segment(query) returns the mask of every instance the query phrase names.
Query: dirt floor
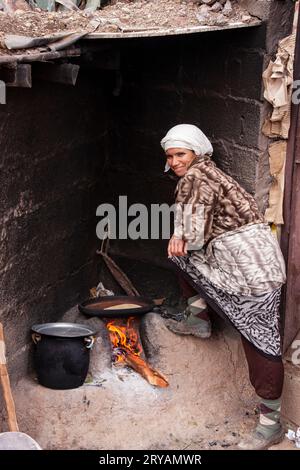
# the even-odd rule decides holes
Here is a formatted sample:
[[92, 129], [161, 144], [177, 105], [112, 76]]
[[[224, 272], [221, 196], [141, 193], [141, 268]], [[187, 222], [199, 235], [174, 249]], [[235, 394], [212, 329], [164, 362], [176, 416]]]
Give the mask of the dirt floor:
[[241, 9], [236, 0], [215, 2], [209, 6], [188, 0], [121, 0], [117, 0], [93, 13], [79, 10], [73, 11], [46, 12], [41, 10], [29, 11], [16, 10], [13, 14], [0, 11], [0, 53], [8, 53], [3, 41], [5, 35], [12, 34], [33, 37], [39, 37], [64, 32], [127, 32], [141, 29], [178, 28], [201, 25], [218, 25], [236, 21], [250, 22], [254, 19], [246, 11]]
[[[160, 315], [152, 313], [145, 315], [141, 329], [149, 360], [152, 365], [166, 376], [170, 384], [168, 388], [160, 389], [152, 386], [130, 368], [111, 367], [111, 354], [105, 325], [99, 320], [94, 318], [86, 320], [74, 307], [63, 317], [65, 321], [84, 322], [99, 329], [96, 343], [91, 353], [90, 369], [86, 383], [77, 389], [67, 390], [53, 390], [39, 385], [35, 376], [23, 378], [13, 390], [20, 429], [35, 439], [43, 449], [123, 449], [189, 450], [210, 449], [219, 450], [234, 449], [241, 436], [253, 428], [257, 419], [254, 393], [248, 382], [246, 365], [238, 335], [228, 327], [218, 325], [213, 337], [207, 340], [179, 336], [172, 333], [165, 327], [164, 320]], [[280, 448], [288, 449], [294, 446], [286, 441]]]

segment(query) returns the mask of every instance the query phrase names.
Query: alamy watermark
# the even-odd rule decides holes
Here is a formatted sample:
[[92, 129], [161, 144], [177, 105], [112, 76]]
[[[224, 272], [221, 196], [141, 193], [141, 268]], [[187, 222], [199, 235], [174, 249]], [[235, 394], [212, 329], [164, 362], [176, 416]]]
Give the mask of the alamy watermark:
[[300, 340], [296, 340], [292, 342], [291, 348], [296, 351], [294, 351], [291, 357], [292, 363], [295, 365], [300, 365]]
[[292, 94], [292, 103], [296, 105], [299, 104], [300, 104], [300, 80], [295, 80], [292, 87], [295, 91]]
[[293, 83], [292, 87], [294, 91], [293, 90], [292, 97], [292, 103], [296, 105], [300, 104], [300, 80], [294, 80]]
[[[188, 241], [188, 250], [196, 250], [202, 248], [204, 241], [204, 206], [201, 204], [185, 204], [177, 203], [170, 206], [166, 203], [162, 204], [151, 204], [149, 208], [145, 204], [137, 203], [133, 204], [128, 207], [128, 202], [126, 194], [119, 196], [118, 207], [108, 203], [103, 203], [97, 207], [96, 215], [103, 218], [98, 222], [96, 229], [97, 238], [103, 240], [108, 237], [113, 240], [116, 239], [129, 239], [133, 240], [142, 239], [150, 239], [154, 240], [163, 239], [170, 239], [173, 234], [176, 239], [184, 239]], [[174, 222], [174, 230], [172, 230], [172, 222]]]
[[6, 104], [6, 86], [4, 81], [0, 80], [0, 104]]

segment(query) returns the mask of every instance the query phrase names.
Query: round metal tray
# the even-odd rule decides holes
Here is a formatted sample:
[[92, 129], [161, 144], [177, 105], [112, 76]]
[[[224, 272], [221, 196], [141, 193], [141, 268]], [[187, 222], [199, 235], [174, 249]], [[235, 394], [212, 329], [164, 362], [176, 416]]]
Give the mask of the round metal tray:
[[61, 337], [67, 338], [84, 337], [96, 334], [96, 331], [85, 325], [81, 324], [60, 322], [52, 323], [37, 324], [32, 326], [31, 329], [35, 333], [43, 335]]
[[[80, 312], [88, 316], [93, 316], [110, 318], [117, 317], [139, 316], [151, 311], [155, 306], [152, 300], [145, 297], [137, 296], [106, 296], [98, 298], [92, 299], [87, 300], [80, 304], [78, 306]], [[118, 305], [125, 303], [128, 304], [130, 303], [139, 305], [139, 308], [118, 309]], [[114, 309], [105, 310], [105, 308], [115, 306]]]

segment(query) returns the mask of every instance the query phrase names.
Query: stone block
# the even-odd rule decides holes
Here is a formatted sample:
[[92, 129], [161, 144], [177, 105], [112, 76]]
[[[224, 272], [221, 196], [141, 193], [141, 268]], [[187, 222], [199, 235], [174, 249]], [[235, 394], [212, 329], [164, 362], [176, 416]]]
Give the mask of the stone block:
[[243, 146], [257, 148], [260, 128], [262, 105], [257, 101], [215, 94], [206, 94], [196, 98], [193, 94], [185, 95], [185, 99], [181, 108], [180, 116], [182, 122], [188, 122], [197, 125], [212, 139], [225, 139], [233, 141], [237, 144]]
[[267, 20], [269, 16], [270, 12], [270, 9], [273, 2], [272, 0], [239, 0], [239, 3], [241, 7], [245, 9], [252, 15], [262, 20]]

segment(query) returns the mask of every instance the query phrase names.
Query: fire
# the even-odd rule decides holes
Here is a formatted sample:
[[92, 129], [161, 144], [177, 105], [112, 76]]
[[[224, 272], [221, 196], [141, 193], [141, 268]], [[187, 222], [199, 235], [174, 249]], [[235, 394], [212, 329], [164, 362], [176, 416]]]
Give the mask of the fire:
[[168, 387], [168, 381], [164, 376], [149, 365], [141, 356], [144, 355], [142, 345], [139, 340], [139, 321], [134, 317], [129, 317], [127, 322], [121, 319], [109, 321], [106, 326], [108, 330], [113, 349], [113, 360], [115, 364], [126, 365], [132, 368], [141, 375], [152, 385], [160, 387]]
[[139, 340], [138, 328], [134, 325], [135, 317], [129, 317], [125, 326], [123, 320], [113, 320], [106, 325], [109, 332], [110, 340], [113, 346], [113, 352], [114, 362], [117, 363], [125, 362], [125, 356], [126, 352], [130, 352], [136, 356], [140, 356], [142, 352], [142, 346]]

